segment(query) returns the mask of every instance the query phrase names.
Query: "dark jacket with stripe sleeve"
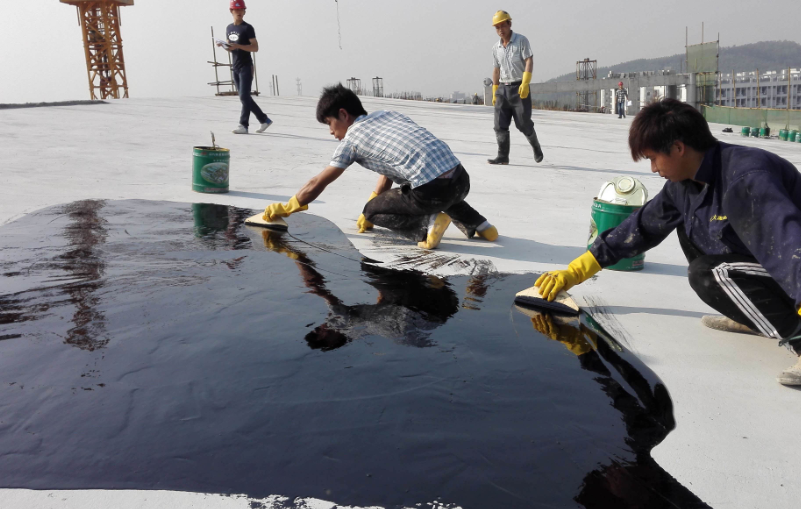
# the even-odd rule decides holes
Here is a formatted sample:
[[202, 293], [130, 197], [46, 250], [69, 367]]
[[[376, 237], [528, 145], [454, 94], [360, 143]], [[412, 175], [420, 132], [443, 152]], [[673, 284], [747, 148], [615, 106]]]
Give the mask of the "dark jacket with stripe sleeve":
[[774, 154], [760, 149], [720, 143], [707, 152], [694, 180], [667, 183], [657, 196], [615, 228], [600, 234], [589, 249], [602, 267], [613, 265], [621, 259], [635, 256], [660, 244], [675, 228], [682, 227], [695, 246], [708, 255], [737, 254], [752, 256], [761, 264], [795, 302], [797, 306], [801, 306], [801, 175], [792, 163]]

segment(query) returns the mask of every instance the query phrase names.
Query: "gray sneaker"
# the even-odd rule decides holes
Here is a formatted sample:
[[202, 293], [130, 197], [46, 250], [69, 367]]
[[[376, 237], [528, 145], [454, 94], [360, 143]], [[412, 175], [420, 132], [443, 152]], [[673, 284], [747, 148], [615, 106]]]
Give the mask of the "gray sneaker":
[[239, 127], [232, 131], [234, 134], [248, 134], [248, 128], [241, 125]]
[[258, 133], [262, 133], [272, 125], [273, 121], [268, 118], [265, 123], [261, 123], [260, 127], [255, 131]]
[[701, 318], [701, 323], [705, 326], [709, 328], [721, 331], [755, 335], [761, 336], [763, 335], [745, 325], [730, 319], [728, 317], [716, 315], [706, 315]]
[[777, 381], [782, 384], [788, 386], [801, 386], [801, 357], [798, 362], [793, 366], [785, 370], [777, 376]]

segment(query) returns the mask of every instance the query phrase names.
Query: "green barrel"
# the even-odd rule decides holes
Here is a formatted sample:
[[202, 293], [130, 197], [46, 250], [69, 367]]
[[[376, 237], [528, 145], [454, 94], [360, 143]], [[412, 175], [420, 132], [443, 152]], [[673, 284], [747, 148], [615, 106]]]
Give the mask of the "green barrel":
[[750, 127], [745, 126], [747, 127], [742, 127], [741, 132], [741, 136], [745, 137], [749, 137], [750, 135]]
[[798, 131], [796, 130], [790, 130], [788, 134], [787, 141], [794, 142], [798, 133]]
[[801, 131], [799, 131], [796, 135], [795, 141], [799, 143], [801, 143]]
[[227, 193], [229, 189], [229, 172], [230, 152], [228, 149], [217, 147], [205, 147], [199, 146], [194, 148], [192, 189], [197, 192], [204, 193]]
[[788, 130], [784, 129], [780, 129], [779, 134], [778, 136], [780, 140], [785, 141], [787, 141], [788, 137]]
[[766, 138], [770, 136], [770, 128], [768, 127], [764, 127], [759, 129], [759, 137], [764, 138]]
[[758, 137], [760, 129], [757, 127], [752, 127], [750, 130], [752, 138], [753, 137]]
[[[593, 244], [599, 233], [615, 227], [621, 224], [624, 220], [642, 206], [620, 205], [594, 200], [592, 207], [590, 233], [588, 241], [588, 248]], [[642, 270], [644, 266], [645, 252], [635, 257], [621, 260], [616, 264], [605, 268], [621, 271], [635, 271]]]

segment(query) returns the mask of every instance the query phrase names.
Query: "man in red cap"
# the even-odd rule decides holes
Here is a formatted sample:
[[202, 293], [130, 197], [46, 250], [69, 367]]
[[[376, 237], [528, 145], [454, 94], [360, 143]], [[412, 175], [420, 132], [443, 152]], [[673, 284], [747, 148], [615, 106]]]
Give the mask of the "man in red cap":
[[618, 88], [615, 92], [616, 110], [620, 118], [625, 118], [626, 114], [626, 110], [628, 98], [628, 94], [626, 90], [622, 81], [618, 83]]
[[224, 48], [232, 54], [233, 60], [232, 72], [234, 80], [242, 105], [239, 127], [232, 132], [236, 134], [248, 134], [249, 119], [251, 112], [255, 115], [260, 125], [256, 132], [260, 133], [266, 130], [272, 123], [268, 116], [263, 112], [253, 99], [251, 95], [251, 89], [254, 73], [253, 60], [250, 54], [258, 51], [259, 47], [254, 28], [243, 19], [246, 12], [245, 0], [230, 0], [229, 8], [233, 18], [234, 22], [228, 26], [226, 31], [228, 43]]

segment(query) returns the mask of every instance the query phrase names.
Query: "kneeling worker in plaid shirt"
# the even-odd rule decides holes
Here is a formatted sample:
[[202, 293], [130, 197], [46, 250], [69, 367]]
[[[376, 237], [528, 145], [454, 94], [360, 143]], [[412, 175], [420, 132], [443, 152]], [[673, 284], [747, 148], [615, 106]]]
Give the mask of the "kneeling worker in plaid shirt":
[[[285, 204], [277, 203], [269, 205], [265, 210], [264, 218], [269, 220], [303, 210], [314, 200], [354, 162], [380, 175], [377, 185], [357, 222], [360, 234], [376, 225], [399, 232], [417, 241], [420, 248], [435, 249], [451, 221], [470, 239], [475, 235], [490, 241], [497, 240], [498, 232], [485, 218], [464, 201], [470, 189], [469, 175], [447, 145], [407, 117], [397, 112], [379, 111], [368, 115], [356, 94], [340, 84], [325, 89], [317, 105], [317, 121], [329, 125], [330, 133], [340, 142], [328, 167], [304, 185], [302, 189]], [[392, 183], [400, 185], [393, 189]]]

